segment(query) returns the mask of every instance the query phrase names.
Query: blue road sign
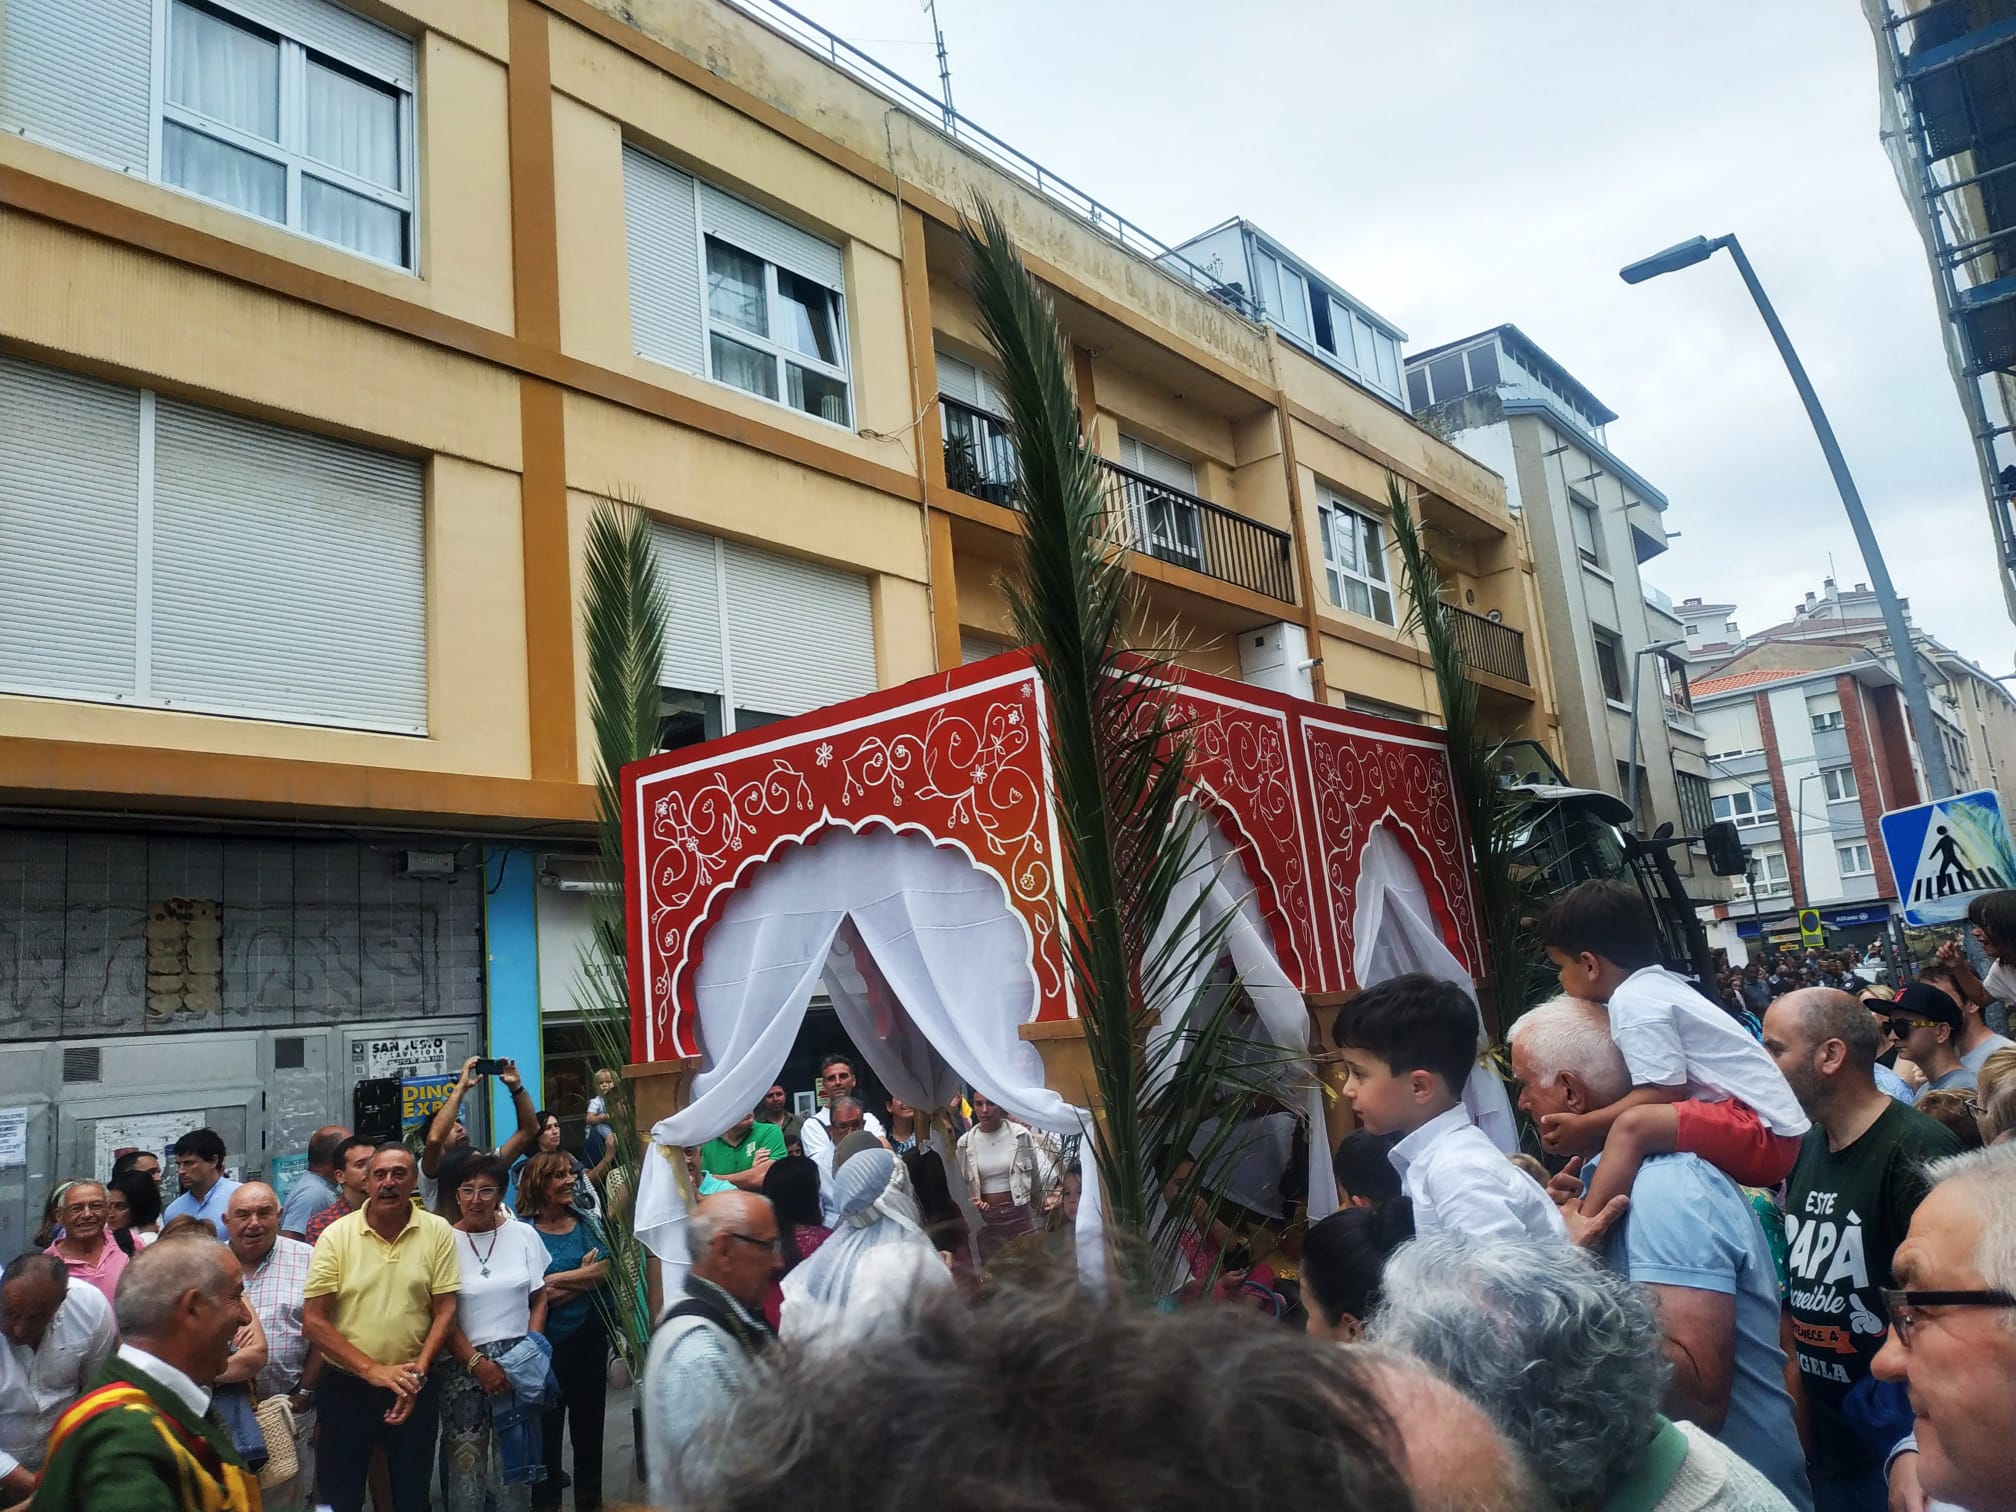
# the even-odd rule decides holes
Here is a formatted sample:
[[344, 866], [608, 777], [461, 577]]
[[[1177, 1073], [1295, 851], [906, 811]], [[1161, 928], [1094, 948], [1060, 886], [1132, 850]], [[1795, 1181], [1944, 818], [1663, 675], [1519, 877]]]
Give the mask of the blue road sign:
[[1881, 830], [1905, 920], [1913, 926], [1948, 924], [1964, 918], [1969, 901], [1983, 893], [2016, 886], [2016, 852], [1995, 791], [1982, 790], [1882, 815]]

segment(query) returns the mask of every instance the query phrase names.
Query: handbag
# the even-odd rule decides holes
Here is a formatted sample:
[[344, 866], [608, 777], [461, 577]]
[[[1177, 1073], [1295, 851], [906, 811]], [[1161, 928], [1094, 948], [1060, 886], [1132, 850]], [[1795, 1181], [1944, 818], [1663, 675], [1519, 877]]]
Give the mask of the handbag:
[[255, 1403], [254, 1415], [267, 1449], [266, 1459], [257, 1476], [262, 1490], [273, 1490], [294, 1479], [300, 1468], [295, 1446], [295, 1422], [290, 1403], [285, 1396], [270, 1396]]

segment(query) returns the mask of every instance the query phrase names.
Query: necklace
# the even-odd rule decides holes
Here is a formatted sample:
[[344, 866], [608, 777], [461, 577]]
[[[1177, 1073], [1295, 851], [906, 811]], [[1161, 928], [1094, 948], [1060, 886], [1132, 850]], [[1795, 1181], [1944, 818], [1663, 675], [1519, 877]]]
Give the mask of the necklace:
[[474, 1235], [466, 1231], [462, 1231], [468, 1240], [472, 1255], [478, 1260], [480, 1275], [487, 1278], [490, 1274], [489, 1261], [493, 1255], [499, 1241], [497, 1230], [491, 1230], [492, 1242], [487, 1251], [478, 1251]]

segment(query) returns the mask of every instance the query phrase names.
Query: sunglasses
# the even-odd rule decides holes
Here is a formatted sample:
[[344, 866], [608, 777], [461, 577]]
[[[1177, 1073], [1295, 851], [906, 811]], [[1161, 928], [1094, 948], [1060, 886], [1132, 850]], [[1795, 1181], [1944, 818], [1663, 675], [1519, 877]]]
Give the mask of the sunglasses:
[[1939, 1028], [1940, 1021], [1924, 1019], [1912, 1019], [1893, 1017], [1888, 1020], [1888, 1032], [1900, 1038], [1917, 1028]]

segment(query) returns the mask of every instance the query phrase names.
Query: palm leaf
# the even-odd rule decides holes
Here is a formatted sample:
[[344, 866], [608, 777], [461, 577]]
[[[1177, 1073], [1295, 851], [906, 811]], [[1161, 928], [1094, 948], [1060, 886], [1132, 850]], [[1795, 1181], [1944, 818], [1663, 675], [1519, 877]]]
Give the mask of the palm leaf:
[[[1165, 1037], [1150, 1033], [1161, 1008], [1222, 947], [1223, 929], [1157, 931], [1183, 875], [1201, 853], [1184, 787], [1190, 737], [1169, 696], [1166, 664], [1129, 646], [1138, 611], [1121, 517], [1107, 509], [1098, 455], [1083, 433], [1064, 342], [1051, 305], [1018, 256], [995, 209], [983, 201], [965, 227], [971, 286], [985, 335], [1000, 359], [1007, 418], [1019, 461], [1016, 501], [1026, 520], [1019, 575], [1002, 584], [1016, 633], [1033, 657], [1050, 705], [1049, 755], [1069, 896], [1065, 948], [1100, 1107], [1092, 1132], [1121, 1290], [1140, 1301], [1152, 1300], [1172, 1267], [1183, 1219], [1197, 1198], [1219, 1190], [1257, 1093], [1252, 1064], [1229, 1031], [1232, 994], [1220, 994], [1210, 1009], [1184, 1002], [1183, 1028]], [[1178, 1162], [1196, 1150], [1194, 1165], [1165, 1204], [1161, 1192]]]
[[[582, 610], [590, 710], [595, 746], [598, 825], [597, 888], [590, 905], [590, 937], [582, 946], [574, 991], [598, 1065], [617, 1068], [630, 1060], [630, 1011], [622, 898], [623, 868], [619, 775], [624, 764], [656, 753], [660, 715], [660, 668], [667, 632], [667, 609], [659, 589], [648, 518], [637, 500], [597, 499], [586, 526]], [[606, 1182], [613, 1197], [605, 1221], [614, 1276], [628, 1279], [597, 1293], [614, 1343], [636, 1380], [640, 1378], [651, 1331], [643, 1287], [643, 1252], [630, 1221], [641, 1145], [633, 1101], [620, 1088], [609, 1109], [615, 1152]]]

